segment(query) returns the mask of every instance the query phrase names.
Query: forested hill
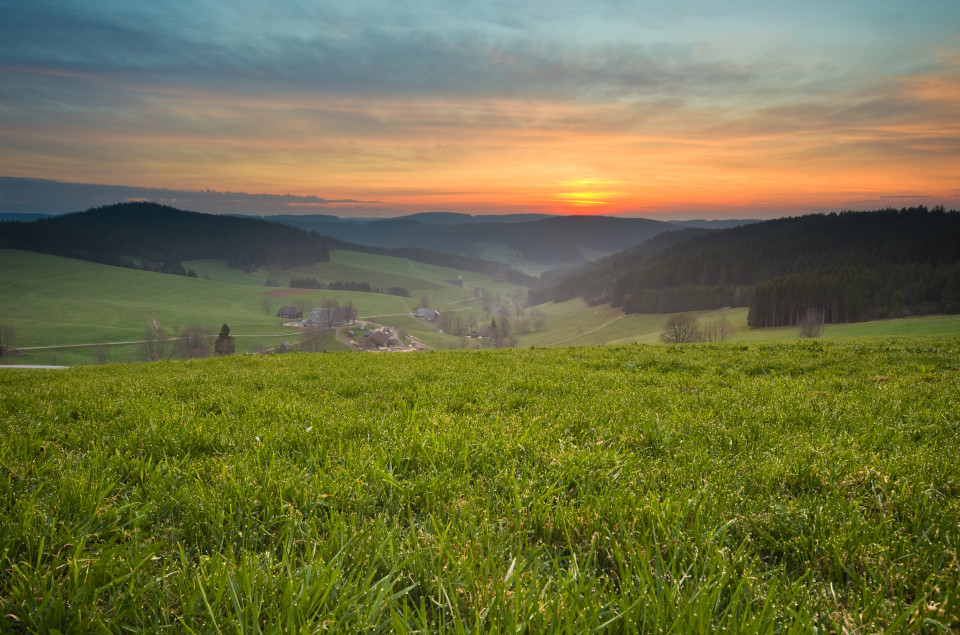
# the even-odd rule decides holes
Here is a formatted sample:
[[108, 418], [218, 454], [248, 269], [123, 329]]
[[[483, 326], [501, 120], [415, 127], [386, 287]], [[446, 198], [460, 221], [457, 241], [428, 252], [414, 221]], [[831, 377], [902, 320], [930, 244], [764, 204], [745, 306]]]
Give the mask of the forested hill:
[[[169, 273], [184, 273], [181, 261], [204, 258], [224, 259], [232, 267], [251, 268], [268, 264], [286, 267], [305, 265], [329, 259], [329, 252], [321, 237], [290, 226], [261, 220], [190, 212], [147, 202], [131, 202], [90, 209], [86, 211], [27, 222], [0, 222], [0, 247], [48, 253], [111, 265], [134, 266]], [[136, 264], [131, 258], [140, 259]]]
[[190, 275], [181, 262], [196, 259], [224, 259], [231, 267], [251, 269], [266, 265], [288, 268], [329, 260], [329, 251], [337, 249], [382, 254], [452, 268], [481, 272], [497, 278], [531, 286], [537, 281], [501, 263], [415, 248], [383, 248], [350, 243], [278, 222], [239, 216], [215, 215], [186, 211], [149, 202], [118, 203], [77, 213], [24, 222], [0, 222], [0, 248], [42, 252], [106, 264], [140, 268], [166, 273]]
[[602, 261], [594, 267], [533, 294], [532, 302], [559, 301], [580, 296], [593, 303], [609, 303], [630, 312], [667, 312], [735, 306], [751, 306], [751, 322], [756, 326], [793, 324], [805, 307], [824, 310], [827, 321], [837, 322], [904, 314], [960, 311], [960, 213], [921, 207], [908, 209], [834, 213], [779, 219], [684, 237], [682, 233], [663, 234], [637, 248]]

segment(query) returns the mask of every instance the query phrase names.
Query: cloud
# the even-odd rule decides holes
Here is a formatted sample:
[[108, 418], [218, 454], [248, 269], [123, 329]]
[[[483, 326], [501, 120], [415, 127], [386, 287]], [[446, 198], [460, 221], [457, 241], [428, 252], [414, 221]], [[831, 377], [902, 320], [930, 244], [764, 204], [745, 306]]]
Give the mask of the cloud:
[[188, 210], [215, 213], [261, 214], [308, 213], [322, 209], [329, 213], [336, 213], [340, 208], [355, 210], [365, 208], [360, 206], [378, 202], [348, 199], [326, 199], [315, 196], [260, 194], [206, 190], [182, 190], [74, 183], [28, 178], [0, 177], [0, 211], [19, 213], [67, 213], [119, 202], [138, 200], [148, 200]]
[[[363, 0], [348, 3], [191, 0], [133, 3], [116, 0], [32, 0], [0, 11], [0, 174], [88, 183], [135, 183], [153, 187], [151, 197], [186, 199], [224, 211], [231, 205], [308, 210], [347, 201], [384, 200], [389, 205], [551, 206], [563, 181], [630, 182], [616, 188], [617, 199], [638, 206], [710, 203], [808, 204], [829, 195], [875, 197], [884, 192], [942, 192], [955, 185], [957, 162], [960, 58], [951, 29], [960, 17], [960, 3], [880, 3], [865, 14], [841, 3], [818, 1], [799, 3], [645, 3], [620, 0], [457, 3], [429, 0], [392, 3]], [[204, 189], [326, 194], [315, 200], [199, 196]], [[73, 189], [78, 201], [97, 201], [126, 192]]]

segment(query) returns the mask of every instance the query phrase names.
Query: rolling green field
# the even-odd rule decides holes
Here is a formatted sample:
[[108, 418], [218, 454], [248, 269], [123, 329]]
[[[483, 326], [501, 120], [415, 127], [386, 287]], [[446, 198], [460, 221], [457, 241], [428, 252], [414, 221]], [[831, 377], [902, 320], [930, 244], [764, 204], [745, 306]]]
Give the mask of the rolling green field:
[[[480, 290], [492, 295], [487, 305], [511, 307], [517, 347], [657, 343], [667, 316], [659, 314], [625, 314], [610, 306], [588, 306], [579, 300], [524, 309], [525, 329], [516, 319], [516, 306], [523, 303], [524, 288], [477, 274], [383, 256], [334, 250], [329, 262], [284, 271], [265, 269], [248, 273], [211, 260], [185, 263], [202, 277], [196, 279], [107, 266], [35, 253], [0, 250], [0, 323], [14, 328], [19, 353], [8, 361], [19, 364], [85, 365], [100, 362], [99, 343], [107, 343], [107, 363], [144, 360], [139, 342], [153, 319], [169, 334], [196, 323], [214, 334], [224, 322], [230, 325], [240, 353], [270, 350], [285, 342], [296, 347], [301, 333], [274, 316], [279, 306], [301, 302], [310, 308], [330, 299], [356, 306], [360, 319], [401, 329], [435, 349], [482, 348], [485, 342], [439, 332], [439, 325], [408, 317], [426, 295], [432, 306], [483, 328], [494, 317], [484, 310]], [[959, 316], [933, 316], [876, 322], [826, 326], [823, 338], [841, 340], [898, 336], [946, 336], [960, 334]], [[798, 334], [795, 328], [749, 329], [745, 307], [721, 311], [696, 312], [703, 324], [724, 317], [735, 329], [731, 342], [797, 341]], [[375, 293], [301, 290], [290, 296], [288, 288], [264, 286], [270, 277], [286, 285], [291, 277], [305, 277], [327, 282], [339, 281], [366, 282], [376, 287], [404, 286], [412, 295], [408, 298]], [[330, 335], [324, 339], [324, 350], [337, 351], [347, 348]], [[464, 287], [444, 283], [462, 278]]]
[[914, 338], [849, 342], [599, 347], [421, 353], [416, 355], [294, 354], [37, 371], [0, 371], [0, 632], [176, 631], [181, 632], [477, 632], [946, 632], [960, 628], [960, 427], [960, 338]]
[[[427, 294], [439, 309], [469, 309], [482, 316], [474, 289], [445, 284], [444, 280], [462, 277], [467, 284], [510, 292], [519, 288], [470, 272], [462, 272], [383, 256], [335, 251], [330, 262], [281, 272], [267, 269], [250, 273], [228, 268], [218, 261], [193, 261], [186, 264], [201, 276], [197, 279], [108, 266], [31, 252], [0, 250], [0, 324], [12, 326], [16, 335], [14, 346], [22, 351], [14, 360], [17, 364], [94, 364], [94, 345], [110, 342], [107, 362], [137, 361], [144, 358], [134, 342], [141, 340], [148, 325], [154, 320], [170, 334], [193, 323], [215, 332], [225, 322], [237, 338], [237, 352], [250, 352], [279, 345], [284, 339], [296, 344], [300, 332], [285, 326], [274, 314], [281, 306], [303, 300], [308, 306], [320, 306], [325, 299], [354, 303], [362, 319], [403, 318], [419, 304], [421, 294]], [[334, 291], [310, 291], [275, 298], [288, 290], [264, 286], [268, 277], [280, 277], [286, 285], [290, 277], [312, 277], [329, 282], [340, 280], [367, 282], [374, 286], [404, 286], [410, 289], [412, 298], [373, 293]], [[435, 327], [416, 323], [413, 327], [439, 347], [449, 347], [457, 339], [440, 336]], [[341, 350], [345, 348], [329, 336], [326, 350]]]

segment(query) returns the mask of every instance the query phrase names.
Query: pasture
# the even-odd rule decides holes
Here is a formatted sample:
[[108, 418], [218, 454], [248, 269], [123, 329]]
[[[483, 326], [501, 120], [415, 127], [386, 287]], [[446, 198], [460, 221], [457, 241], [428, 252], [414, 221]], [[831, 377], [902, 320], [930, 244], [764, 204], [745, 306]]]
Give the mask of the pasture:
[[462, 632], [469, 631], [813, 632], [948, 631], [960, 628], [960, 462], [960, 340], [954, 337], [800, 343], [627, 346], [421, 353], [413, 355], [297, 354], [0, 373], [0, 630], [7, 632], [160, 630], [257, 632], [300, 631]]

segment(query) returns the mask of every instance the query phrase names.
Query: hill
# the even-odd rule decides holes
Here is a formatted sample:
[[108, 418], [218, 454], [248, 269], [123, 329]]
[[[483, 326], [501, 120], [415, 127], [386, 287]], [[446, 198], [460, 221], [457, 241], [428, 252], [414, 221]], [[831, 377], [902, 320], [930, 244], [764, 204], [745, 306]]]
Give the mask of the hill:
[[0, 591], [2, 632], [319, 631], [425, 633], [499, 632], [800, 633], [955, 632], [960, 626], [960, 570], [952, 554], [960, 540], [960, 473], [958, 429], [960, 342], [955, 338], [845, 343], [608, 347], [390, 355], [256, 356], [51, 371], [0, 371]]
[[195, 213], [147, 202], [117, 204], [23, 223], [0, 222], [0, 247], [42, 252], [106, 264], [141, 268], [168, 273], [185, 274], [181, 261], [200, 258], [222, 258], [235, 267], [255, 268], [267, 264], [278, 264], [285, 267], [322, 261], [329, 258], [328, 248], [319, 237], [299, 229], [255, 219]]
[[609, 303], [628, 312], [667, 312], [717, 308], [723, 306], [751, 306], [752, 326], [774, 326], [794, 324], [806, 308], [823, 311], [827, 322], [847, 322], [861, 319], [941, 312], [960, 312], [960, 213], [922, 208], [821, 214], [767, 221], [716, 231], [690, 229], [658, 236], [645, 244], [599, 262], [533, 293], [530, 302], [560, 301], [579, 296], [593, 303]]
[[555, 216], [548, 214], [529, 213], [521, 214], [505, 214], [475, 215], [460, 213], [438, 212], [425, 212], [396, 217], [391, 220], [412, 220], [428, 224], [501, 223], [517, 223], [548, 219]]
[[[487, 274], [522, 284], [532, 285], [534, 280], [502, 263], [418, 248], [391, 249], [350, 243], [278, 222], [243, 216], [206, 214], [181, 210], [153, 203], [136, 202], [112, 205], [76, 213], [38, 219], [31, 222], [0, 222], [0, 249], [18, 249], [53, 254], [100, 263], [182, 275], [194, 273], [182, 266], [183, 261], [201, 259], [223, 259], [231, 266], [249, 271], [266, 266], [276, 266], [285, 269], [329, 260], [330, 249], [339, 249], [372, 253]], [[335, 225], [341, 222], [334, 216], [317, 216], [311, 218], [332, 220]]]
[[463, 217], [445, 214], [428, 222], [420, 215], [357, 223], [291, 216], [275, 217], [280, 221], [353, 243], [390, 248], [411, 247], [451, 253], [472, 258], [487, 258], [512, 263], [517, 267], [530, 266], [541, 271], [552, 266], [577, 264], [636, 245], [662, 232], [676, 229], [672, 224], [647, 219], [594, 216], [557, 216], [528, 220], [525, 215], [499, 221], [497, 217]]
[[48, 214], [30, 213], [4, 213], [0, 212], [0, 221], [15, 221], [28, 222], [40, 219], [51, 218], [52, 216]]
[[[429, 305], [477, 323], [485, 317], [484, 306], [510, 305], [525, 293], [523, 288], [481, 273], [447, 268], [393, 257], [334, 249], [329, 260], [297, 267], [265, 266], [249, 272], [228, 266], [224, 260], [210, 259], [183, 261], [184, 266], [198, 273], [196, 278], [105, 265], [34, 252], [0, 249], [0, 325], [13, 328], [18, 356], [8, 361], [20, 364], [32, 363], [95, 364], [95, 348], [109, 344], [108, 362], [143, 360], [138, 344], [152, 324], [171, 336], [193, 324], [211, 333], [227, 322], [238, 338], [238, 353], [278, 347], [285, 339], [295, 346], [300, 340], [300, 329], [287, 327], [275, 314], [282, 305], [302, 305], [306, 311], [330, 301], [353, 305], [362, 319], [403, 329], [435, 348], [451, 348], [460, 345], [457, 337], [439, 333], [437, 325], [408, 317], [426, 299]], [[333, 289], [291, 288], [290, 283], [297, 278], [317, 280]], [[361, 283], [379, 289], [402, 288], [408, 297], [348, 289], [363, 288]]]

